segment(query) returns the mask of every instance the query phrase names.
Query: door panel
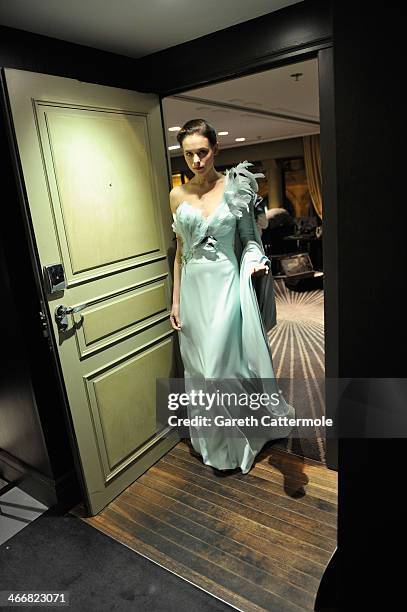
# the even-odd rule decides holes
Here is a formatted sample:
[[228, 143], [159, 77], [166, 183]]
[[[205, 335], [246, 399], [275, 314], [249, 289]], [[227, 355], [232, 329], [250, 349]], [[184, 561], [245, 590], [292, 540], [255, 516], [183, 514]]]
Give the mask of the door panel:
[[[178, 441], [177, 434], [156, 418], [156, 378], [170, 378], [176, 375], [174, 357], [174, 333], [170, 325], [171, 287], [167, 254], [173, 246], [172, 221], [168, 203], [167, 159], [158, 96], [86, 83], [70, 79], [5, 68], [4, 72], [27, 199], [27, 211], [30, 215], [41, 268], [57, 263], [64, 265], [66, 284], [64, 291], [46, 295], [55, 343], [70, 409], [70, 416], [83, 472], [89, 513], [94, 515]], [[54, 318], [55, 308], [61, 304], [70, 307], [86, 305], [81, 311], [68, 315], [68, 328], [61, 332]]]
[[152, 164], [149, 149], [146, 117], [139, 117], [117, 112], [102, 112], [77, 109], [69, 113], [60, 108], [56, 109], [44, 104], [37, 104], [37, 115], [39, 119], [41, 140], [49, 150], [50, 156], [47, 160], [52, 169], [48, 174], [52, 176], [54, 191], [54, 201], [58, 209], [57, 217], [63, 223], [70, 263], [73, 277], [82, 272], [160, 251], [158, 221], [155, 216], [154, 191], [151, 173]]
[[[150, 324], [161, 317], [163, 313], [167, 313], [167, 288], [166, 281], [150, 281], [149, 286], [127, 290], [124, 296], [105, 297], [101, 306], [89, 307], [82, 317], [82, 324], [77, 333], [77, 337], [79, 344], [80, 355], [84, 356], [92, 350], [97, 350], [113, 340], [113, 338], [130, 334], [135, 330], [136, 326], [140, 329]], [[80, 320], [76, 313], [75, 318], [79, 324]]]

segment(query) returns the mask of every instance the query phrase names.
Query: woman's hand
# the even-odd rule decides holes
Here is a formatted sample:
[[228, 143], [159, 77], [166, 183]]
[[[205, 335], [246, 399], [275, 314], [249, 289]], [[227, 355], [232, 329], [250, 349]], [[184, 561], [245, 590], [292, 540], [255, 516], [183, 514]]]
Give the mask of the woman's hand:
[[251, 273], [253, 275], [261, 276], [261, 275], [270, 273], [269, 272], [269, 267], [265, 263], [259, 264], [255, 265]]
[[180, 331], [181, 329], [181, 323], [179, 317], [179, 305], [173, 303], [170, 316], [170, 321], [173, 329], [177, 330], [175, 331]]

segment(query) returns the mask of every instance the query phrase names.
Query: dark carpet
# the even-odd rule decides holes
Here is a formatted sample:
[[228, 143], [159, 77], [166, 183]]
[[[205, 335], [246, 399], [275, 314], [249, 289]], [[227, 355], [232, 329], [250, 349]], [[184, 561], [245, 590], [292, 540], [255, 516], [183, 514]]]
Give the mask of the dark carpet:
[[[189, 610], [211, 612], [231, 610], [230, 606], [211, 596], [131, 550], [70, 514], [56, 515], [51, 509], [0, 546], [0, 590], [46, 591], [56, 593], [62, 591], [69, 592], [70, 606], [46, 606], [51, 609], [93, 612], [112, 610], [125, 611], [134, 610], [177, 612]], [[24, 606], [24, 610], [45, 609], [38, 606]], [[17, 608], [8, 606], [0, 609], [11, 610]]]

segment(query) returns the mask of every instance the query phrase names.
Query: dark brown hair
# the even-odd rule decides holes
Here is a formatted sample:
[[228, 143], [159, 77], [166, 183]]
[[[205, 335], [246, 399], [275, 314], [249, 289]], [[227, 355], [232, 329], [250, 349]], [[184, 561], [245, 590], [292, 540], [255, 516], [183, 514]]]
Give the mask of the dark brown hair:
[[208, 122], [203, 119], [192, 119], [185, 123], [177, 134], [177, 141], [182, 147], [182, 143], [185, 137], [192, 134], [199, 134], [207, 138], [213, 148], [217, 142], [217, 136], [215, 128]]

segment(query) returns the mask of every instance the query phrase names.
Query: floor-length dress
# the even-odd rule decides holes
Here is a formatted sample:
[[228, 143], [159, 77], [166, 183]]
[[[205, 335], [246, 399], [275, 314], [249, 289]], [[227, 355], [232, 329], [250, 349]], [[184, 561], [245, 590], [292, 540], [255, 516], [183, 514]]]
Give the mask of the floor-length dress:
[[[215, 210], [207, 217], [197, 208], [186, 201], [181, 202], [173, 216], [173, 231], [182, 238], [183, 249], [181, 273], [179, 314], [181, 325], [179, 336], [181, 356], [183, 361], [186, 392], [203, 390], [215, 393], [216, 389], [233, 394], [238, 390], [247, 396], [252, 390], [278, 394], [278, 404], [269, 402], [255, 410], [248, 406], [218, 401], [207, 409], [201, 405], [187, 405], [188, 417], [203, 415], [212, 417], [211, 426], [195, 425], [189, 427], [191, 443], [206, 464], [222, 470], [240, 467], [244, 474], [249, 471], [257, 454], [268, 440], [287, 437], [293, 426], [253, 427], [248, 424], [223, 426], [224, 419], [254, 415], [259, 421], [261, 415], [295, 417], [295, 410], [283, 398], [275, 378], [268, 341], [257, 304], [248, 298], [247, 279], [243, 278], [243, 269], [235, 254], [234, 243], [236, 226], [244, 249], [241, 259], [252, 256], [252, 263], [263, 263], [268, 259], [259, 249], [253, 233], [253, 206], [258, 188], [256, 178], [264, 175], [252, 173], [246, 168], [251, 165], [246, 160], [226, 172], [223, 196]], [[222, 425], [213, 425], [218, 420]], [[223, 417], [220, 421], [214, 416]]]

